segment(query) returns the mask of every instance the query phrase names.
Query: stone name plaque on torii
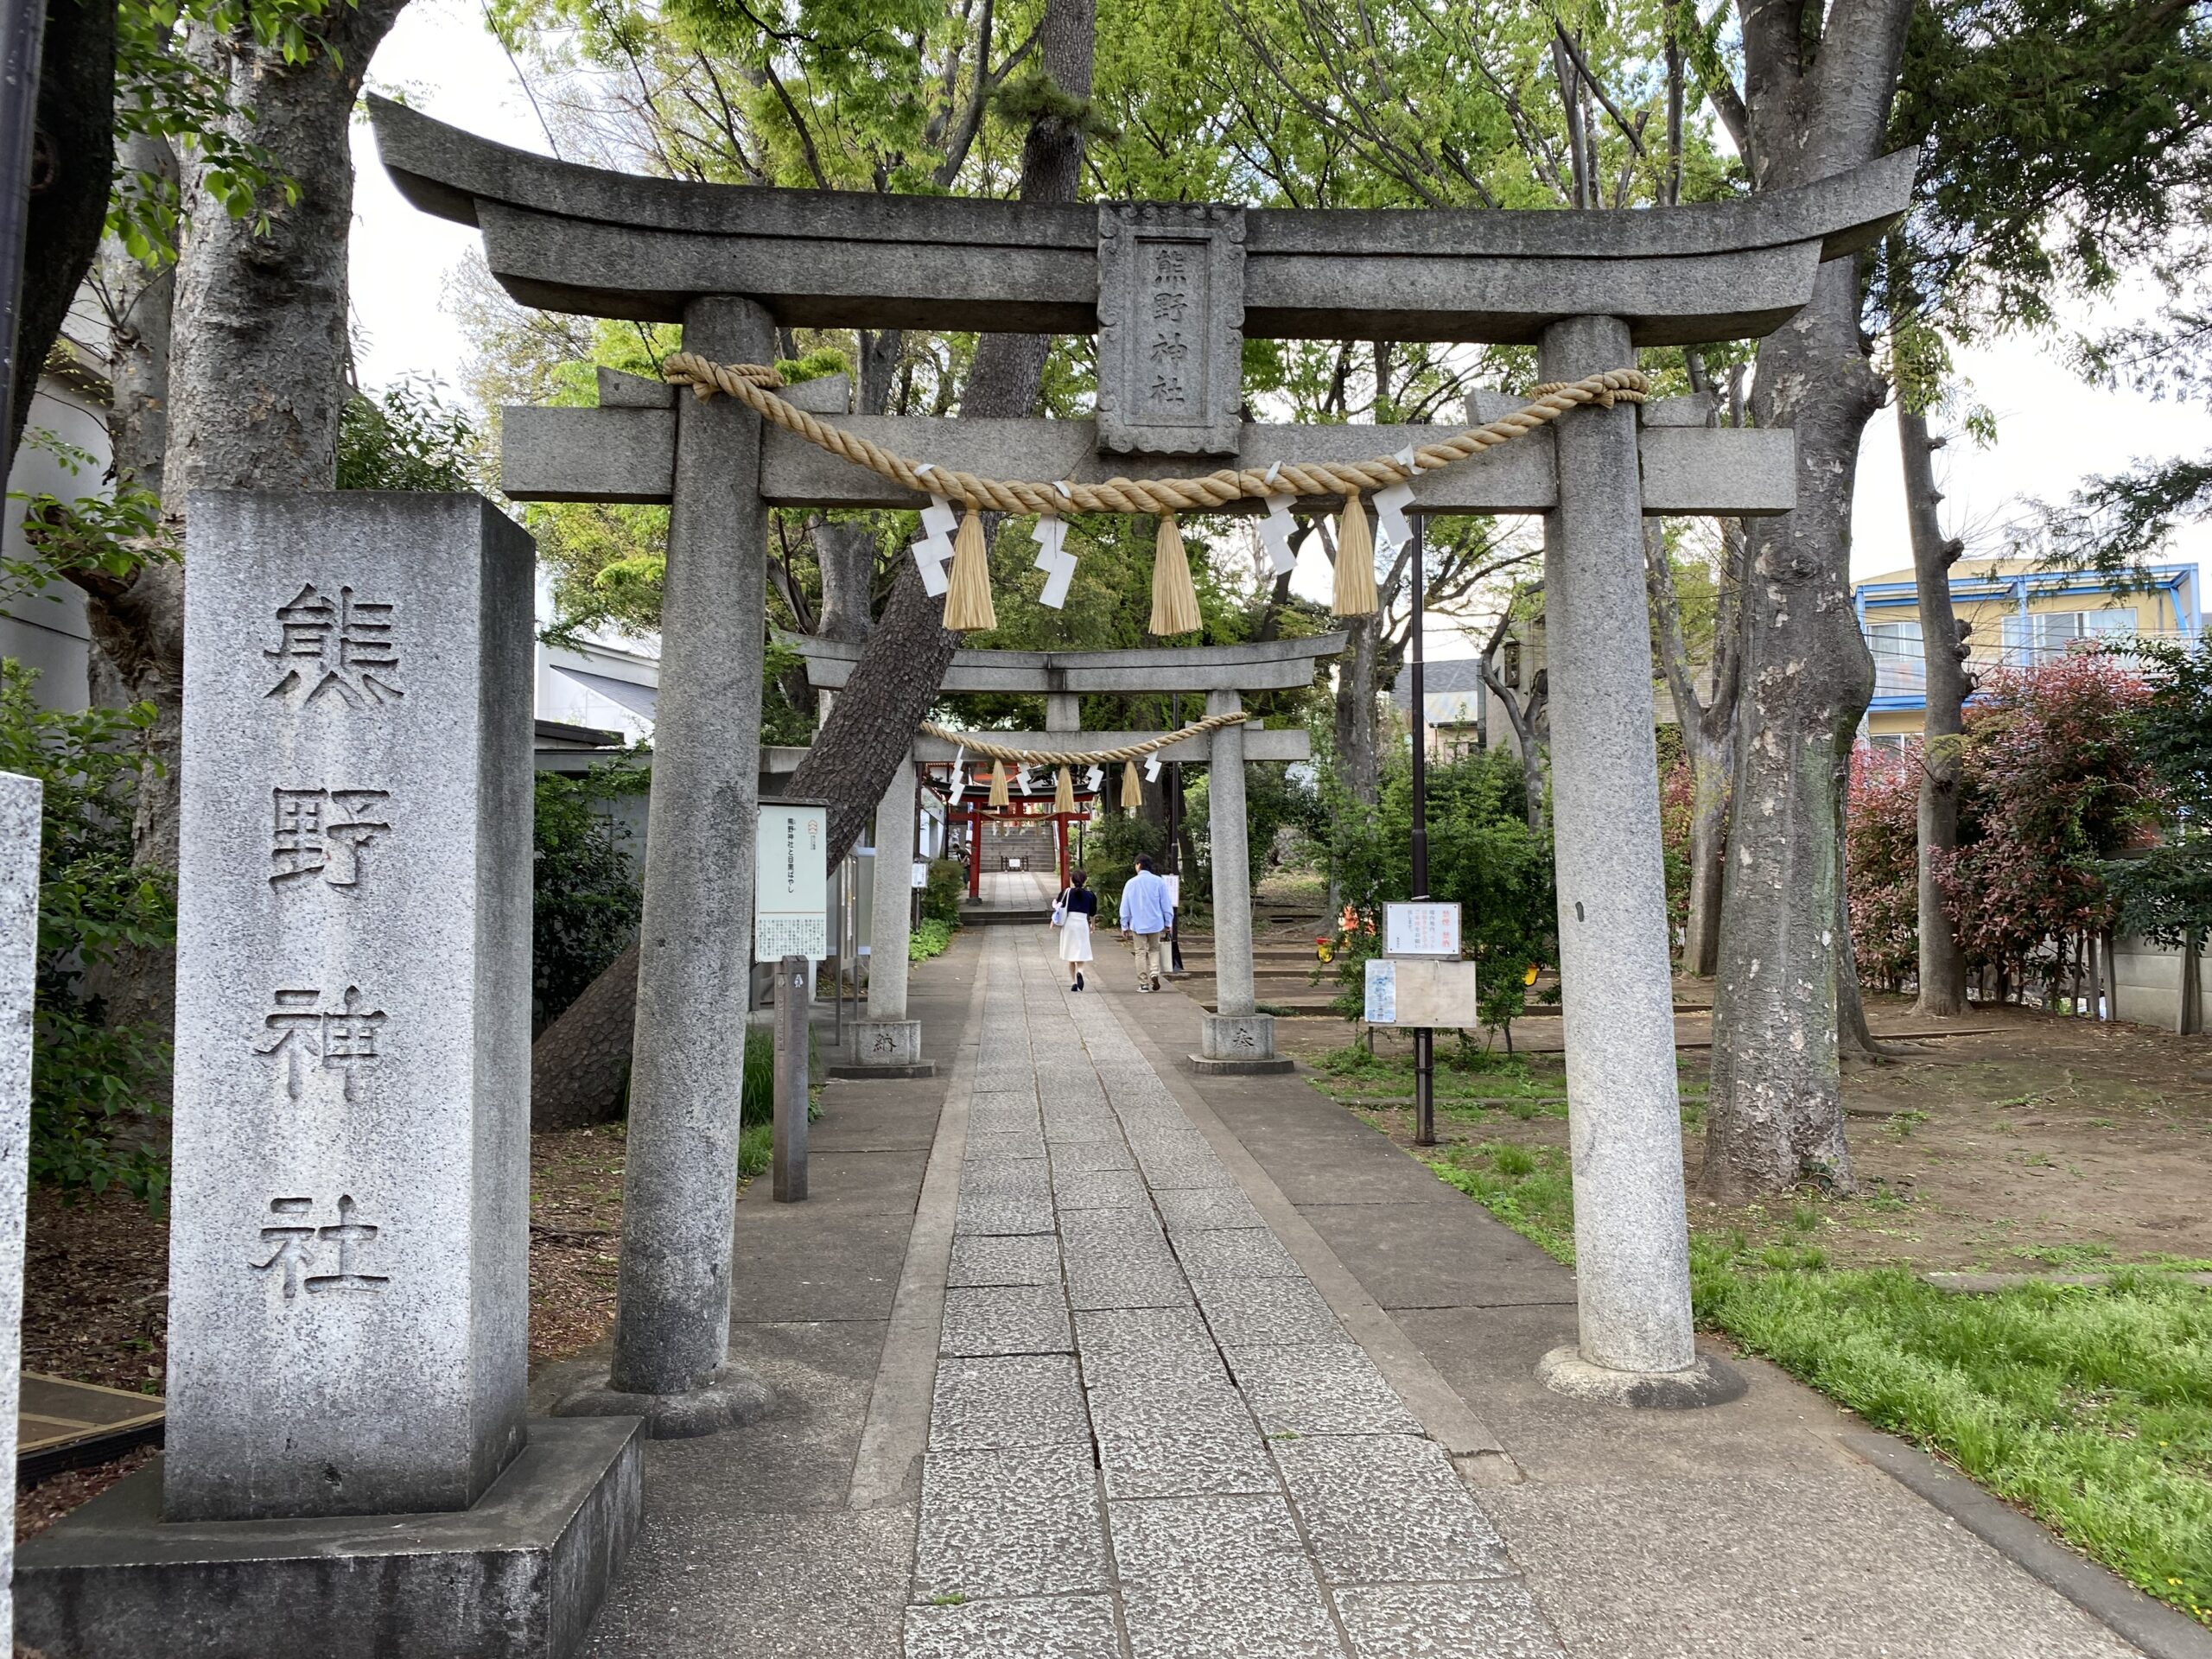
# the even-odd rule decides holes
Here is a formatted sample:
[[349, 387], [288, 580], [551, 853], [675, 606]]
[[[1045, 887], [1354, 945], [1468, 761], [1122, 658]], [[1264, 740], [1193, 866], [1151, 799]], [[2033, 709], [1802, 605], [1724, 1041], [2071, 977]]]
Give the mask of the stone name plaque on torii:
[[1238, 448], [1242, 401], [1243, 209], [1217, 204], [1107, 203], [1099, 207], [1097, 445], [1104, 452], [1166, 454], [1231, 454]]

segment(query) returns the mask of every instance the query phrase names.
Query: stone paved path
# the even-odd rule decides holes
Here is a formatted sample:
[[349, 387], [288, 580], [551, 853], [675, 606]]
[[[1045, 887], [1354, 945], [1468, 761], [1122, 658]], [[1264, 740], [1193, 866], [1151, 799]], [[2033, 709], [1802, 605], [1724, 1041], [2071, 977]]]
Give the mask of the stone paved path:
[[[916, 1567], [904, 1639], [906, 1659], [1548, 1659], [1562, 1652], [1474, 1496], [1267, 1225], [1135, 1046], [1107, 998], [1067, 995], [1042, 929], [1002, 930], [985, 945], [988, 974], [924, 1471]], [[1100, 972], [1125, 965], [1106, 948]]]

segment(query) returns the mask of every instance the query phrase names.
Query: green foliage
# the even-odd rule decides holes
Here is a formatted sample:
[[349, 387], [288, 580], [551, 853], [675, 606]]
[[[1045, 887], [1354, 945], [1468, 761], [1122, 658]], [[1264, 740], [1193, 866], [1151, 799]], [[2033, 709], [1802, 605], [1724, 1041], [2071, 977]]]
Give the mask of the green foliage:
[[[1524, 785], [1516, 760], [1502, 751], [1484, 751], [1427, 770], [1430, 896], [1461, 904], [1463, 944], [1478, 963], [1482, 1017], [1488, 1027], [1506, 1029], [1526, 1009], [1527, 971], [1555, 961], [1555, 918], [1551, 848], [1527, 826]], [[1400, 755], [1386, 766], [1379, 804], [1375, 808], [1333, 794], [1329, 798], [1325, 855], [1349, 911], [1363, 925], [1348, 931], [1337, 959], [1346, 1013], [1355, 1013], [1363, 1000], [1363, 962], [1379, 948], [1363, 924], [1379, 920], [1383, 902], [1410, 898], [1411, 778], [1408, 758]]]
[[909, 934], [909, 962], [920, 963], [932, 959], [949, 949], [957, 929], [954, 924], [930, 917], [919, 922]]
[[159, 873], [133, 865], [130, 825], [137, 790], [148, 766], [139, 739], [154, 717], [149, 706], [62, 715], [36, 706], [34, 672], [11, 660], [0, 663], [0, 769], [37, 779], [43, 785], [29, 1162], [32, 1180], [96, 1192], [118, 1185], [153, 1204], [165, 1194], [168, 1173], [157, 1126], [167, 1113], [168, 1048], [152, 1025], [110, 1024], [98, 984], [102, 969], [130, 953], [164, 947], [174, 938], [175, 906], [170, 882]]
[[1693, 1236], [1693, 1292], [1699, 1316], [1881, 1427], [1940, 1452], [1986, 1486], [2024, 1508], [2145, 1591], [2209, 1624], [2212, 1618], [2212, 1300], [2188, 1283], [2158, 1273], [2122, 1273], [2107, 1287], [2025, 1286], [1982, 1296], [1940, 1292], [1903, 1268], [1820, 1272], [1800, 1252], [1746, 1253], [1739, 1237]]
[[1139, 855], [1147, 855], [1158, 860], [1166, 844], [1165, 827], [1148, 818], [1110, 807], [1092, 822], [1085, 837], [1084, 864], [1090, 888], [1098, 894], [1100, 925], [1106, 925], [1117, 912], [1122, 893], [1135, 872], [1134, 861]]
[[956, 931], [960, 925], [960, 907], [968, 890], [967, 874], [963, 867], [957, 860], [942, 858], [931, 861], [921, 902], [921, 915], [924, 925], [935, 924]]
[[445, 400], [435, 378], [423, 376], [404, 377], [378, 396], [358, 395], [348, 399], [341, 411], [336, 466], [336, 486], [340, 489], [426, 492], [463, 492], [476, 488], [481, 463], [482, 436], [467, 410]]
[[[254, 215], [257, 227], [266, 229], [270, 211], [298, 200], [297, 183], [278, 172], [268, 150], [251, 138], [247, 110], [235, 99], [226, 70], [203, 54], [181, 49], [188, 35], [245, 45], [289, 64], [305, 63], [321, 46], [315, 24], [327, 11], [330, 0], [123, 0], [116, 13], [115, 124], [119, 141], [137, 134], [167, 140], [181, 153], [189, 152], [208, 194], [233, 219]], [[108, 230], [133, 257], [151, 267], [174, 262], [181, 234], [182, 204], [175, 181], [158, 174], [126, 169], [118, 175], [109, 203]]]
[[1480, 1203], [1497, 1217], [1570, 1268], [1574, 1262], [1573, 1216], [1571, 1176], [1567, 1154], [1560, 1148], [1528, 1147], [1511, 1142], [1494, 1141], [1475, 1146], [1453, 1146], [1424, 1156], [1422, 1160], [1440, 1179]]
[[[0, 614], [16, 614], [11, 607], [26, 598], [41, 596], [57, 581], [76, 576], [125, 586], [149, 563], [177, 562], [181, 556], [170, 530], [162, 519], [158, 495], [125, 486], [107, 495], [88, 495], [65, 500], [48, 493], [10, 492], [6, 499], [22, 504], [22, 524], [30, 556], [0, 559]], [[41, 428], [27, 429], [22, 447], [45, 451], [72, 475], [99, 467], [93, 456]]]
[[2158, 785], [2161, 839], [2139, 855], [2104, 862], [2101, 873], [2118, 897], [2124, 927], [2162, 945], [2178, 946], [2192, 933], [2200, 938], [2212, 929], [2212, 639], [2190, 650], [2164, 642], [2143, 641], [2126, 648], [2148, 669], [2148, 692], [2128, 721], [2134, 750]]
[[541, 1031], [563, 1013], [634, 938], [643, 906], [639, 874], [623, 844], [628, 833], [607, 809], [620, 798], [645, 791], [651, 775], [641, 769], [613, 762], [596, 765], [580, 775], [539, 771], [535, 785], [533, 874], [533, 1030]]

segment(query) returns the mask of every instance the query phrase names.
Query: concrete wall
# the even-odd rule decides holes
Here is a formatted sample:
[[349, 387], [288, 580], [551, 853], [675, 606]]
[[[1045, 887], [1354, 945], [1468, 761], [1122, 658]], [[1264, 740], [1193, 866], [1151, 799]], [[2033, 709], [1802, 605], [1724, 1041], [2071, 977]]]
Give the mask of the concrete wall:
[[[2113, 1012], [2116, 1018], [2171, 1031], [2177, 1028], [2183, 960], [2179, 950], [2158, 947], [2138, 939], [2124, 938], [2117, 941], [2113, 957]], [[2200, 1031], [2212, 1030], [2212, 966], [2208, 966], [2205, 952], [2200, 952], [2197, 972], [2199, 1016], [2196, 1027]]]

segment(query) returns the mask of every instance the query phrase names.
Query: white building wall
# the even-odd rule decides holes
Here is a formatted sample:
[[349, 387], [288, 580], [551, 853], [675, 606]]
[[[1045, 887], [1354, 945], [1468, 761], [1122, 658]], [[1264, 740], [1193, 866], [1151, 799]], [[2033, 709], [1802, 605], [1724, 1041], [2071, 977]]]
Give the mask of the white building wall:
[[[111, 493], [105, 475], [111, 456], [105, 413], [82, 395], [44, 378], [33, 401], [28, 432], [44, 429], [79, 452], [74, 470], [60, 454], [27, 437], [7, 481], [8, 499], [0, 513], [0, 555], [11, 562], [32, 559], [33, 553], [21, 527], [29, 497], [48, 493], [65, 501]], [[82, 710], [89, 703], [89, 633], [81, 592], [67, 581], [56, 581], [38, 590], [8, 582], [0, 595], [0, 654], [38, 671], [36, 694], [42, 707], [66, 711]]]

